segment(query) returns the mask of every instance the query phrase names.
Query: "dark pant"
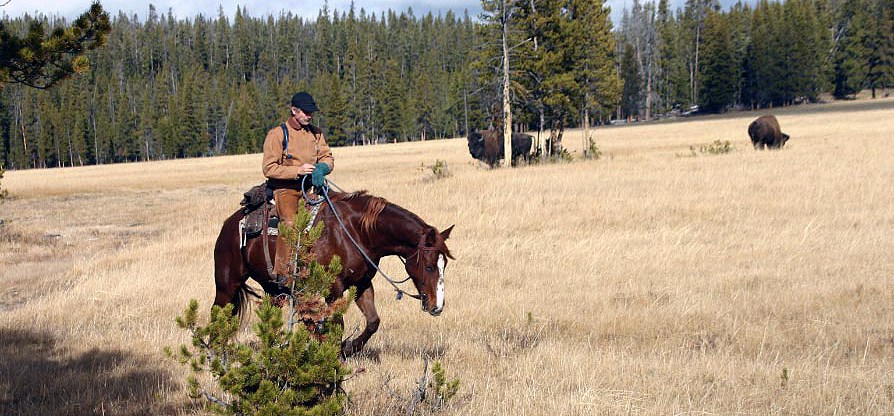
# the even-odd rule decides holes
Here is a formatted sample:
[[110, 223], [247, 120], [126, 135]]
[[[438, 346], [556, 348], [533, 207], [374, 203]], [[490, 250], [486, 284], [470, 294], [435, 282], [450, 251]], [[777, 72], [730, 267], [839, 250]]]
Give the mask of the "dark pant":
[[[290, 228], [294, 226], [295, 215], [298, 209], [298, 205], [302, 200], [302, 194], [300, 190], [285, 188], [274, 190], [274, 197], [277, 214], [280, 220], [280, 225]], [[281, 276], [288, 276], [292, 274], [294, 265], [293, 258], [295, 254], [293, 245], [281, 235], [276, 238], [276, 246], [274, 262], [274, 274]]]

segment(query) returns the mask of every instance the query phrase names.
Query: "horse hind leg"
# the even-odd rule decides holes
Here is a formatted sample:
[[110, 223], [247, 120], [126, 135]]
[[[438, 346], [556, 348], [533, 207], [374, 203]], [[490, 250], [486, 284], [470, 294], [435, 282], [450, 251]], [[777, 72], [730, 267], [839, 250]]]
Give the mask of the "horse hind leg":
[[215, 306], [223, 307], [228, 304], [233, 304], [233, 313], [238, 316], [243, 316], [248, 306], [249, 296], [259, 298], [259, 295], [247, 285], [248, 275], [243, 275], [221, 279], [219, 276], [216, 280], [216, 294], [214, 302]]
[[242, 262], [241, 255], [237, 248], [228, 253], [219, 243], [215, 251], [215, 285], [216, 291], [214, 303], [215, 306], [223, 307], [228, 304], [233, 304], [233, 314], [242, 317], [248, 306], [248, 300], [249, 296], [260, 297], [246, 284], [249, 276]]

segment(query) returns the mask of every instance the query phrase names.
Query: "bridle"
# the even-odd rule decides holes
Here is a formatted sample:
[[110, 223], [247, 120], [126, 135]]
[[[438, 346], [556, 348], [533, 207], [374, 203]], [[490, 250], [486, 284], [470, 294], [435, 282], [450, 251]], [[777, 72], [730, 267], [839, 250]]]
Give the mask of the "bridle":
[[[406, 269], [406, 265], [409, 260], [414, 257], [421, 257], [421, 252], [429, 252], [434, 251], [440, 254], [441, 252], [438, 247], [417, 246], [417, 250], [405, 258], [400, 258]], [[424, 304], [427, 299], [426, 294], [422, 293], [417, 295], [413, 295], [408, 293], [408, 296], [421, 300]], [[422, 261], [417, 261], [417, 269], [426, 267], [420, 262]], [[397, 294], [398, 301], [401, 297], [403, 292], [398, 288], [398, 296]], [[397, 283], [402, 283], [411, 278], [411, 276], [409, 276], [402, 281]], [[417, 270], [417, 274], [421, 274], [424, 273], [424, 270]]]
[[[351, 242], [370, 266], [371, 266], [379, 273], [393, 286], [396, 291], [396, 296], [397, 300], [401, 300], [404, 294], [413, 298], [418, 299], [425, 304], [427, 297], [424, 293], [414, 294], [408, 293], [402, 290], [398, 285], [404, 283], [413, 277], [409, 274], [405, 279], [398, 281], [392, 278], [387, 274], [374, 262], [370, 258], [351, 234], [345, 225], [329, 196], [329, 183], [328, 179], [324, 179], [324, 184], [320, 189], [322, 196], [316, 200], [310, 200], [304, 192], [306, 202], [312, 205], [317, 205], [325, 200], [332, 211], [339, 225], [348, 237]], [[406, 263], [409, 259], [419, 256], [424, 251], [440, 250], [436, 247], [417, 246], [417, 251], [404, 258], [398, 256], [406, 267]], [[304, 189], [304, 182], [309, 174], [302, 178], [302, 189]], [[421, 262], [419, 262], [422, 268]]]

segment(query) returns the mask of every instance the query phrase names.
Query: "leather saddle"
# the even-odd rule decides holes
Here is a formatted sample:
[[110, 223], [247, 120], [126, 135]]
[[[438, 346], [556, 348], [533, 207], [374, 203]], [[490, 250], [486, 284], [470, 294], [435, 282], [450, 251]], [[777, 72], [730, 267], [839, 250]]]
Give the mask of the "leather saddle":
[[245, 240], [255, 238], [261, 235], [265, 228], [268, 228], [268, 235], [278, 235], [278, 219], [275, 213], [273, 198], [273, 191], [266, 186], [266, 182], [259, 185], [255, 186], [243, 194], [244, 197], [240, 203], [244, 216], [240, 223], [240, 228], [242, 232], [243, 247]]

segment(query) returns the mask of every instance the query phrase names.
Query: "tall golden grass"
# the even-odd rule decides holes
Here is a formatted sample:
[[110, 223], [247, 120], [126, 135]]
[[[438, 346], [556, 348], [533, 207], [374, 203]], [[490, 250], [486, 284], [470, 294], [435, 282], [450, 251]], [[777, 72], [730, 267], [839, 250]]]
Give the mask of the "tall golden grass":
[[[350, 415], [404, 415], [405, 402], [421, 373], [425, 354], [443, 363], [449, 377], [461, 379], [461, 391], [444, 414], [482, 415], [699, 414], [826, 414], [877, 415], [894, 413], [894, 145], [894, 98], [781, 109], [774, 111], [791, 140], [783, 151], [753, 151], [745, 131], [750, 120], [767, 111], [596, 129], [591, 134], [604, 154], [600, 160], [489, 170], [470, 159], [463, 139], [335, 149], [336, 168], [330, 178], [344, 190], [365, 189], [413, 211], [440, 229], [457, 224], [448, 243], [457, 259], [447, 266], [447, 307], [441, 318], [428, 317], [413, 300], [396, 301], [389, 286], [376, 278], [382, 324], [362, 355], [346, 362], [359, 371], [347, 384]], [[203, 411], [185, 397], [185, 369], [165, 358], [161, 349], [188, 341], [172, 320], [196, 297], [206, 314], [213, 298], [212, 247], [222, 220], [236, 209], [243, 190], [262, 181], [259, 154], [240, 156], [76, 168], [8, 172], [2, 183], [12, 198], [0, 206], [0, 403], [0, 415], [195, 414]], [[713, 156], [698, 149], [717, 140], [732, 142], [733, 152]], [[581, 131], [569, 131], [564, 142], [577, 155], [583, 143]], [[451, 175], [437, 180], [429, 168], [438, 160], [446, 161]], [[353, 307], [345, 325], [350, 334], [362, 321]], [[398, 261], [384, 261], [387, 272], [400, 274]]]

